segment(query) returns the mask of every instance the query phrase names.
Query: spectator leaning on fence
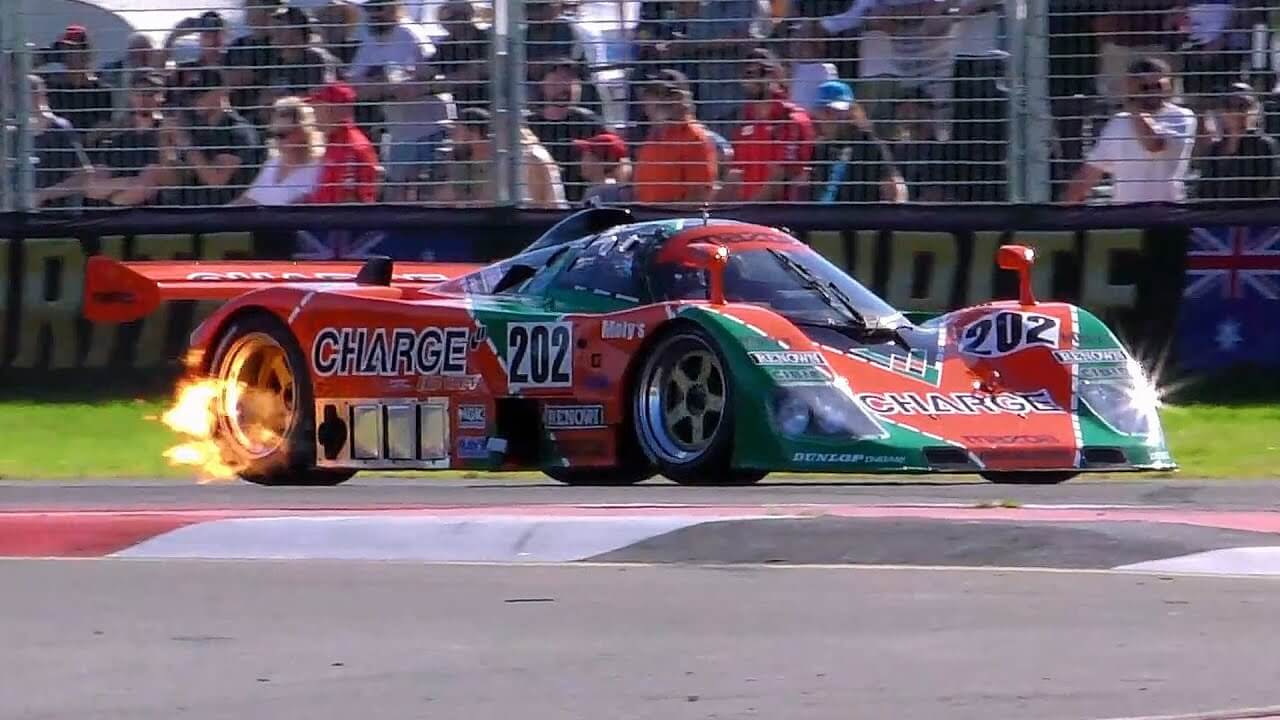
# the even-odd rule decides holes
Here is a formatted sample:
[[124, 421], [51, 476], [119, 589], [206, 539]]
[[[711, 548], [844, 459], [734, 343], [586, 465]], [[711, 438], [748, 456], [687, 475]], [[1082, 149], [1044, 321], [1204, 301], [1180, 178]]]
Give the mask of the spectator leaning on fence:
[[166, 136], [165, 144], [170, 148], [170, 161], [178, 176], [179, 198], [183, 205], [224, 205], [239, 196], [252, 180], [260, 166], [263, 152], [258, 133], [231, 105], [223, 73], [213, 69], [204, 69], [197, 72], [184, 89], [194, 111], [167, 117], [162, 135]]
[[634, 171], [635, 198], [639, 203], [654, 204], [703, 203], [711, 200], [718, 174], [715, 148], [708, 131], [696, 118], [687, 79], [676, 70], [662, 70], [642, 89], [642, 97], [645, 111], [650, 123], [650, 132], [635, 156]]
[[299, 97], [285, 97], [274, 103], [269, 125], [268, 158], [251, 185], [234, 203], [238, 205], [291, 205], [304, 201], [318, 189], [325, 151], [324, 135], [317, 127], [313, 108]]
[[1221, 113], [1220, 124], [1222, 137], [1212, 144], [1201, 163], [1200, 177], [1196, 185], [1196, 196], [1203, 199], [1263, 199], [1280, 197], [1280, 143], [1260, 130], [1260, 104], [1247, 84], [1239, 83], [1226, 88], [1230, 93], [1222, 97], [1217, 105]]
[[769, 50], [761, 48], [751, 52], [743, 74], [743, 86], [746, 102], [738, 119], [731, 140], [734, 148], [735, 165], [742, 170], [741, 182], [736, 191], [730, 190], [729, 197], [744, 202], [798, 201], [805, 193], [813, 155], [815, 135], [810, 117], [806, 111], [787, 100], [781, 63]]
[[1126, 108], [1109, 119], [1068, 189], [1065, 200], [1070, 203], [1083, 202], [1105, 174], [1112, 177], [1112, 201], [1118, 203], [1149, 202], [1182, 202], [1186, 197], [1185, 183], [1196, 133], [1196, 118], [1191, 110], [1172, 103], [1171, 67], [1164, 60], [1144, 57], [1130, 66], [1129, 97]]
[[377, 201], [379, 180], [381, 172], [376, 153], [368, 138], [355, 124], [354, 107], [357, 97], [351, 86], [340, 81], [320, 88], [308, 98], [315, 111], [316, 124], [324, 134], [325, 152], [317, 190], [308, 198], [308, 202], [327, 204], [350, 203], [370, 204]]
[[872, 203], [879, 202], [900, 203], [907, 201], [907, 186], [886, 144], [875, 136], [863, 110], [858, 106], [850, 86], [840, 81], [830, 81], [820, 86], [813, 113], [819, 138], [815, 154], [809, 200], [821, 203]]
[[[32, 155], [30, 162], [34, 178], [33, 207], [50, 209], [55, 208], [61, 209], [79, 207], [84, 192], [93, 179], [93, 170], [77, 133], [67, 120], [56, 115], [50, 108], [46, 85], [43, 79], [32, 74], [28, 78], [31, 107], [28, 128], [32, 135]], [[15, 177], [12, 186], [18, 186]]]
[[157, 183], [157, 179], [164, 171], [160, 154], [160, 132], [163, 116], [161, 109], [165, 99], [166, 79], [158, 72], [131, 75], [127, 109], [119, 115], [115, 126], [93, 150], [96, 173], [88, 194], [93, 200], [114, 205], [138, 205], [155, 195], [147, 190]]

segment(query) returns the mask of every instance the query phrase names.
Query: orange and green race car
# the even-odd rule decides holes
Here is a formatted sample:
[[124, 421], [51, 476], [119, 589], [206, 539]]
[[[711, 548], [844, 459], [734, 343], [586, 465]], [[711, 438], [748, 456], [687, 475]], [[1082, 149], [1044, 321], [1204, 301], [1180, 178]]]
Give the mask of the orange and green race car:
[[192, 440], [172, 450], [172, 459], [257, 483], [276, 485], [336, 484], [363, 470], [539, 470], [564, 483], [622, 485], [661, 475], [680, 484], [750, 484], [775, 471], [825, 473], [976, 473], [995, 483], [1057, 483], [1090, 471], [1168, 471], [1175, 467], [1163, 439], [1156, 394], [1140, 366], [1099, 319], [1072, 304], [1036, 301], [1030, 288], [1031, 249], [1001, 246], [996, 263], [1021, 275], [1020, 297], [924, 318], [897, 311], [801, 241], [779, 229], [704, 216], [638, 223], [625, 209], [593, 208], [569, 217], [518, 255], [487, 266], [398, 263], [380, 257], [362, 263], [125, 263], [94, 257], [86, 279], [86, 316], [97, 322], [130, 322], [172, 298], [225, 301], [193, 334], [186, 362], [190, 374], [165, 420]]

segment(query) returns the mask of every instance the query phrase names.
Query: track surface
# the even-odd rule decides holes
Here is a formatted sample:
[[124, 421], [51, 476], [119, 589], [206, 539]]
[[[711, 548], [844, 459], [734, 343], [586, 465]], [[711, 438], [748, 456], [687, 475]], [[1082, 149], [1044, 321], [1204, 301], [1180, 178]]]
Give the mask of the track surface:
[[238, 482], [203, 485], [181, 481], [0, 481], [0, 509], [235, 508], [319, 508], [416, 507], [426, 505], [504, 505], [540, 503], [743, 504], [840, 503], [877, 504], [987, 503], [1008, 500], [1024, 504], [1142, 505], [1247, 510], [1280, 510], [1280, 482], [1204, 480], [1075, 480], [1054, 487], [997, 486], [980, 480], [931, 478], [919, 481], [859, 477], [767, 482], [747, 488], [690, 488], [658, 480], [626, 488], [585, 488], [564, 486], [553, 482], [492, 479], [409, 479], [359, 475], [347, 484], [332, 488], [265, 488]]
[[[833, 718], [1079, 720], [1195, 712], [1279, 703], [1280, 658], [1267, 640], [1280, 634], [1280, 579], [1099, 572], [1092, 569], [1222, 548], [1280, 546], [1280, 482], [1078, 481], [1055, 487], [1016, 487], [964, 481], [824, 483], [783, 481], [740, 489], [684, 488], [661, 482], [628, 488], [573, 488], [534, 480], [361, 478], [338, 488], [263, 488], [245, 484], [199, 485], [170, 481], [0, 482], [0, 520], [83, 515], [108, 523], [116, 515], [75, 510], [242, 511], [377, 511], [469, 517], [500, 512], [552, 517], [576, 506], [578, 513], [707, 513], [712, 521], [667, 532], [575, 565], [442, 565], [417, 562], [152, 560], [0, 560], [1, 720], [299, 717], [349, 720], [352, 716], [549, 720], [565, 718]], [[805, 510], [805, 517], [714, 521], [724, 506]], [[1109, 506], [1112, 510], [1005, 509], [1002, 501], [1029, 506]], [[954, 566], [950, 569], [851, 567], [844, 563]], [[835, 563], [834, 567], [776, 566], [772, 563]], [[1011, 570], [1008, 566], [1061, 568], [1055, 571]]]
[[7, 642], [0, 669], [6, 685], [0, 716], [43, 720], [287, 717], [346, 720], [352, 717], [560, 720], [564, 718], [835, 718], [1071, 720], [1261, 704], [1274, 694], [1280, 661], [1268, 639], [1280, 636], [1280, 598], [1275, 581], [1054, 573], [779, 568], [583, 567], [510, 568], [333, 563], [108, 561], [1, 561], [0, 627]]

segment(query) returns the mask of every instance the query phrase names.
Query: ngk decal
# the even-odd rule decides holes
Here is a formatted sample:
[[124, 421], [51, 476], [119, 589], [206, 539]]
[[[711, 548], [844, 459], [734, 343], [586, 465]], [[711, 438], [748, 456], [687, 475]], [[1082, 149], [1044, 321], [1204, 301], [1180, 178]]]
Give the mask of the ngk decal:
[[857, 397], [868, 410], [881, 415], [974, 415], [1027, 414], [1060, 414], [1066, 412], [1051, 397], [1047, 390], [1034, 393], [922, 393], [910, 392], [888, 393], [861, 393]]
[[468, 352], [476, 347], [483, 338], [483, 330], [473, 334], [469, 327], [429, 327], [420, 330], [401, 328], [324, 328], [316, 334], [312, 349], [312, 363], [318, 375], [377, 376], [432, 375], [463, 375], [466, 371]]

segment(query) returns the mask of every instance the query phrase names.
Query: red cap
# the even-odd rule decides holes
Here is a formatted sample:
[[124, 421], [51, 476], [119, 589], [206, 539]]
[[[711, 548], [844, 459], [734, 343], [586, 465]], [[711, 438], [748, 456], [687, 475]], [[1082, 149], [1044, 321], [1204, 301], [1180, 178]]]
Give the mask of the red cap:
[[356, 100], [356, 94], [354, 90], [349, 84], [342, 82], [332, 82], [314, 90], [309, 97], [310, 101], [332, 104], [353, 104]]
[[619, 162], [627, 156], [627, 147], [622, 138], [613, 133], [605, 132], [586, 139], [573, 140], [574, 144], [580, 152], [588, 152], [608, 162]]
[[61, 42], [70, 44], [81, 45], [87, 44], [87, 31], [85, 27], [80, 25], [68, 25], [65, 29], [63, 34], [60, 39]]

